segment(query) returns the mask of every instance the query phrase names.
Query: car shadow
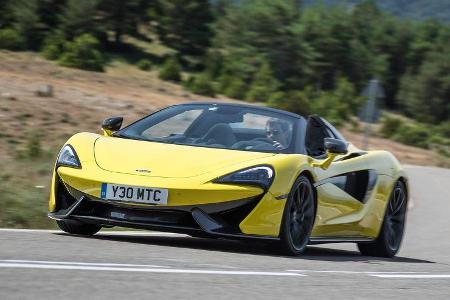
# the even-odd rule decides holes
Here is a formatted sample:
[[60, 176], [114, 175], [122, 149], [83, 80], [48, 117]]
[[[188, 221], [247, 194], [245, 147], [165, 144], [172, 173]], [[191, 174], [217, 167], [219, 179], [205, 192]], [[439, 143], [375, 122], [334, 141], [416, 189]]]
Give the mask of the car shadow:
[[423, 263], [436, 263], [432, 261], [405, 257], [383, 258], [363, 256], [357, 251], [328, 248], [313, 246], [308, 246], [304, 254], [300, 256], [287, 256], [279, 253], [274, 244], [261, 241], [251, 240], [231, 240], [221, 239], [199, 238], [187, 236], [179, 236], [135, 235], [117, 234], [111, 235], [106, 232], [89, 237], [77, 235], [71, 235], [63, 232], [54, 234], [87, 239], [87, 238], [137, 244], [154, 245], [169, 247], [196, 249], [243, 254], [247, 254], [263, 256], [280, 257], [293, 259], [326, 261], [347, 262], [359, 262], [372, 264], [378, 262]]

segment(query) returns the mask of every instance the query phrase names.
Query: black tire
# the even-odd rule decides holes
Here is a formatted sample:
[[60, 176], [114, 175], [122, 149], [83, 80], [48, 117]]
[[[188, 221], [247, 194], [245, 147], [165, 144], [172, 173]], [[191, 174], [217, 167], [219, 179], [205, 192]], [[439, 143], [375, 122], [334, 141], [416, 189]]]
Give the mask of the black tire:
[[316, 209], [314, 192], [313, 187], [310, 181], [307, 177], [302, 175], [295, 182], [290, 192], [284, 209], [282, 221], [279, 248], [284, 254], [291, 255], [298, 255], [304, 252], [309, 241], [315, 219]]
[[362, 255], [369, 256], [390, 258], [396, 255], [396, 254], [400, 248], [403, 237], [406, 220], [407, 202], [407, 193], [406, 188], [403, 182], [399, 181], [395, 184], [388, 203], [386, 209], [382, 226], [378, 237], [375, 241], [368, 243], [358, 243], [358, 248]]
[[97, 233], [102, 227], [101, 225], [83, 223], [75, 220], [58, 220], [57, 223], [58, 227], [62, 230], [67, 233], [81, 235], [91, 236]]

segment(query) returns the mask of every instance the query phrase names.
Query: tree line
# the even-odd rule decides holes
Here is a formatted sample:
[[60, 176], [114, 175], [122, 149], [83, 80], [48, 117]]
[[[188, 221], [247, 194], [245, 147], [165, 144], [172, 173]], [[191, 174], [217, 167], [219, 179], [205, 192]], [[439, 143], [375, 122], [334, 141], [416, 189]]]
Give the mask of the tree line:
[[[107, 53], [125, 51], [127, 47], [124, 37], [131, 36], [151, 44], [154, 39], [173, 50], [169, 56], [153, 62], [161, 66], [161, 78], [178, 81], [182, 80], [185, 86], [197, 93], [208, 95], [222, 94], [235, 98], [261, 102], [303, 114], [319, 113], [337, 123], [345, 121], [357, 112], [361, 103], [361, 91], [371, 78], [378, 78], [385, 89], [384, 108], [397, 111], [426, 124], [437, 125], [448, 139], [450, 107], [450, 26], [434, 20], [416, 21], [401, 19], [379, 9], [373, 0], [364, 1], [351, 7], [318, 5], [304, 6], [300, 0], [152, 0], [2, 0], [0, 4], [0, 47], [15, 50], [28, 49], [42, 52], [47, 58], [56, 59], [64, 65], [99, 71], [103, 70]], [[140, 62], [141, 68], [149, 68], [150, 62]]]

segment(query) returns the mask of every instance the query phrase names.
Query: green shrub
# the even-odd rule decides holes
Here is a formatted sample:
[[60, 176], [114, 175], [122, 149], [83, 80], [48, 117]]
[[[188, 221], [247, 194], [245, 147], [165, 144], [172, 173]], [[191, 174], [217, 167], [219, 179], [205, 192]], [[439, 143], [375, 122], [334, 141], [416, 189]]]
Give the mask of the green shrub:
[[[450, 146], [445, 146], [439, 145], [435, 147], [435, 151], [441, 156], [447, 159], [450, 158]], [[441, 167], [445, 167], [447, 166], [443, 166]]]
[[278, 81], [274, 77], [271, 70], [269, 65], [267, 63], [263, 63], [257, 72], [253, 75], [253, 80], [245, 96], [246, 100], [251, 101], [255, 101], [264, 102], [269, 101], [273, 94], [277, 92], [278, 88], [280, 85]]
[[243, 99], [245, 95], [247, 87], [246, 83], [242, 79], [238, 77], [233, 77], [235, 78], [230, 79], [226, 88], [224, 88], [223, 92], [226, 96], [237, 99]]
[[429, 129], [423, 126], [417, 125], [404, 124], [399, 127], [396, 133], [393, 137], [396, 141], [409, 145], [427, 149], [429, 148], [428, 140], [430, 136]]
[[100, 44], [96, 38], [89, 34], [83, 34], [75, 39], [73, 42], [69, 42], [65, 43], [64, 47], [64, 51], [59, 60], [59, 63], [63, 66], [72, 67], [86, 70], [95, 71], [104, 71], [104, 60], [102, 55], [98, 49]]
[[428, 144], [430, 145], [439, 146], [445, 146], [450, 147], [450, 139], [444, 137], [440, 135], [431, 135], [428, 140]]
[[20, 50], [24, 48], [24, 42], [22, 38], [18, 32], [13, 29], [9, 28], [5, 28], [5, 29], [0, 30], [0, 49], [16, 50]]
[[399, 118], [386, 116], [386, 117], [382, 119], [381, 124], [380, 130], [379, 131], [382, 136], [388, 138], [394, 136], [397, 132], [399, 128], [403, 125], [403, 121]]
[[331, 91], [325, 91], [313, 92], [313, 88], [309, 88], [308, 99], [310, 99], [311, 109], [311, 113], [318, 114], [326, 119], [334, 125], [339, 127], [349, 120], [351, 116], [355, 114], [361, 102], [361, 98], [355, 95], [354, 88], [348, 80], [344, 78], [337, 78], [337, 85], [335, 89]]
[[310, 108], [311, 113], [320, 115], [325, 118], [334, 125], [339, 127], [343, 125], [349, 119], [352, 114], [352, 109], [347, 101], [338, 97], [337, 97], [333, 91], [322, 91], [317, 93], [311, 93], [310, 96]]
[[163, 80], [173, 81], [178, 82], [181, 80], [181, 66], [176, 57], [169, 57], [164, 63], [159, 73], [159, 78]]
[[436, 126], [436, 132], [442, 136], [448, 139], [450, 139], [450, 120], [443, 122], [440, 125]]
[[29, 137], [27, 144], [27, 154], [28, 158], [32, 159], [35, 158], [40, 157], [42, 153], [41, 138], [38, 134], [34, 134]]
[[41, 51], [42, 55], [47, 59], [52, 60], [56, 60], [60, 58], [64, 50], [64, 47], [65, 41], [62, 36], [55, 35], [53, 35], [46, 38], [43, 43], [43, 47]]
[[137, 67], [141, 70], [147, 71], [151, 69], [152, 68], [152, 64], [150, 60], [146, 59], [142, 59], [137, 63]]
[[285, 110], [303, 115], [308, 115], [310, 112], [310, 105], [308, 97], [308, 93], [303, 91], [291, 91], [286, 93], [280, 92], [273, 93], [269, 101], [269, 105], [273, 107]]
[[189, 90], [196, 94], [207, 96], [211, 96], [211, 97], [215, 96], [215, 91], [210, 78], [208, 75], [204, 74], [199, 74], [201, 75], [194, 76], [190, 76], [185, 85]]

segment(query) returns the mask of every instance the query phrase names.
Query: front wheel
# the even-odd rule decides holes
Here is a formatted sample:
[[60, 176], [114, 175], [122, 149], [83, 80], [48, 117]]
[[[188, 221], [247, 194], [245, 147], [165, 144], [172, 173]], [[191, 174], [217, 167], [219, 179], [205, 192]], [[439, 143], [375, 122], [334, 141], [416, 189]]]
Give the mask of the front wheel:
[[285, 254], [292, 255], [298, 255], [304, 252], [309, 241], [314, 223], [316, 210], [314, 193], [312, 184], [307, 177], [302, 175], [295, 182], [290, 192], [284, 209], [283, 220], [281, 226], [281, 238], [280, 245], [281, 249]]
[[57, 224], [59, 228], [65, 232], [72, 234], [84, 235], [89, 236], [93, 235], [99, 231], [102, 227], [102, 226], [94, 224], [88, 224], [84, 223], [74, 220], [56, 220]]
[[406, 188], [403, 182], [398, 181], [395, 185], [390, 197], [386, 210], [381, 230], [379, 236], [375, 241], [368, 243], [358, 243], [358, 247], [361, 253], [366, 256], [385, 257], [389, 258], [395, 256], [399, 249], [403, 238], [406, 220], [407, 202], [407, 193]]

